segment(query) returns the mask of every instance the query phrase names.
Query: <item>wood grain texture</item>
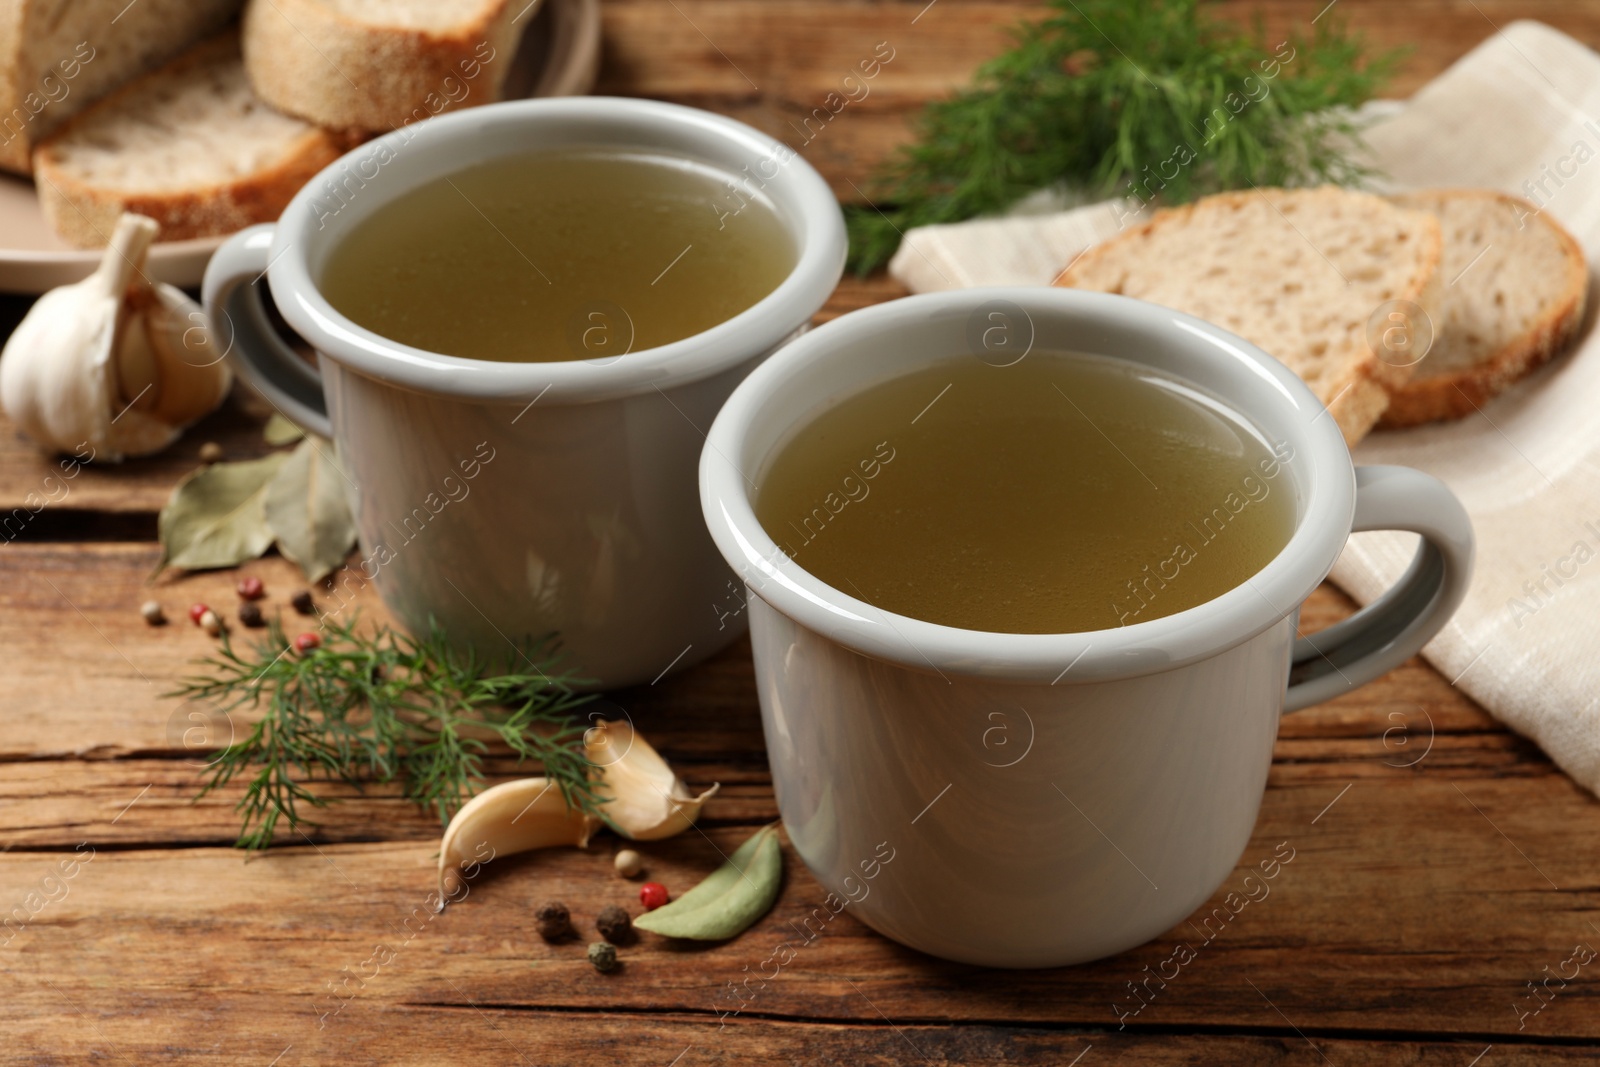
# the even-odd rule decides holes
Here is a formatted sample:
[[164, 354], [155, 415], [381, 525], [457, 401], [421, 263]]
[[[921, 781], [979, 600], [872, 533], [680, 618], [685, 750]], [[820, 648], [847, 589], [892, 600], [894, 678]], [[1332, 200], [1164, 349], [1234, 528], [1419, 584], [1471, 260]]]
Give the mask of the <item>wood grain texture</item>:
[[[1144, 947], [1086, 966], [1039, 972], [994, 972], [935, 961], [876, 936], [845, 912], [808, 933], [803, 925], [826, 895], [791, 854], [779, 906], [750, 931], [724, 946], [681, 946], [647, 935], [624, 951], [624, 972], [608, 978], [591, 971], [578, 944], [546, 946], [530, 930], [529, 910], [546, 899], [566, 900], [584, 930], [604, 903], [631, 904], [636, 888], [609, 871], [610, 843], [504, 859], [488, 865], [465, 900], [436, 915], [430, 911], [435, 841], [292, 845], [249, 863], [227, 848], [116, 849], [84, 834], [67, 849], [11, 852], [0, 858], [0, 900], [16, 918], [3, 936], [10, 972], [93, 989], [98, 1010], [112, 1016], [195, 996], [211, 1011], [231, 1018], [285, 1001], [313, 1014], [346, 967], [356, 974], [378, 944], [391, 947], [400, 961], [361, 991], [359, 1008], [462, 1003], [537, 1011], [672, 1012], [711, 1020], [738, 1007], [741, 1017], [916, 1023], [974, 1022], [1155, 1032], [1196, 1027], [1286, 1032], [1282, 1018], [1311, 1035], [1402, 1033], [1494, 1041], [1524, 1036], [1600, 1037], [1594, 983], [1573, 980], [1531, 1021], [1518, 1017], [1528, 983], [1560, 967], [1578, 944], [1594, 944], [1597, 829], [1587, 800], [1571, 788], [1461, 774], [1367, 781], [1351, 765], [1331, 767], [1321, 779], [1272, 786], [1241, 868], [1197, 915]], [[751, 829], [715, 826], [641, 848], [652, 878], [680, 888], [709, 872]], [[1246, 872], [1275, 851], [1288, 857], [1264, 895], [1227, 919], [1226, 892], [1242, 893]], [[10, 1001], [19, 1016], [52, 1010], [51, 990], [23, 988]], [[1195, 954], [1180, 970], [1169, 963], [1181, 942]], [[782, 969], [772, 960], [787, 941], [796, 957]], [[121, 805], [146, 803], [132, 790]]]
[[72, 523], [62, 520], [62, 514], [72, 515], [72, 522], [85, 522], [93, 515], [126, 516], [159, 512], [179, 478], [201, 466], [199, 450], [207, 441], [222, 445], [226, 460], [251, 459], [270, 450], [260, 435], [267, 407], [250, 399], [238, 384], [230, 401], [187, 431], [174, 446], [155, 456], [128, 460], [120, 464], [97, 463], [76, 464], [70, 456], [46, 454], [20, 432], [7, 416], [0, 412], [0, 545], [15, 541], [54, 540], [73, 536]]
[[[237, 602], [234, 586], [240, 573], [259, 575], [267, 588], [266, 613], [281, 612], [290, 633], [316, 627], [288, 609], [287, 598], [305, 585], [292, 565], [273, 555], [239, 569], [146, 581], [160, 550], [153, 544], [18, 544], [0, 550], [0, 647], [6, 650], [4, 687], [0, 687], [0, 761], [75, 758], [103, 759], [176, 753], [192, 724], [185, 708], [163, 695], [215, 646], [184, 614], [189, 604], [204, 601], [231, 619]], [[1422, 661], [1413, 659], [1373, 687], [1285, 718], [1279, 743], [1289, 753], [1311, 744], [1306, 760], [1324, 744], [1365, 745], [1403, 763], [1433, 734], [1519, 762], [1543, 762], [1536, 749], [1512, 738]], [[599, 707], [626, 710], [674, 760], [762, 758], [749, 646], [743, 642], [700, 667], [650, 686], [608, 694]], [[339, 593], [317, 588], [324, 610], [379, 621], [387, 618], [375, 593], [351, 570], [332, 577]], [[1326, 584], [1308, 602], [1302, 614], [1302, 629], [1311, 633], [1350, 613], [1354, 605]], [[169, 625], [149, 627], [138, 614], [139, 603], [152, 597], [165, 604]], [[235, 639], [253, 639], [235, 623]]]
[[[810, 946], [752, 1014], [880, 1025], [869, 1003], [899, 1022], [997, 1022], [1110, 1029], [1138, 1004], [1127, 987], [1188, 942], [1200, 958], [1129, 1021], [1129, 1027], [1275, 1028], [1251, 983], [1308, 1034], [1403, 1032], [1500, 1040], [1516, 1032], [1518, 990], [1564, 960], [1600, 914], [1600, 825], [1593, 803], [1531, 747], [1503, 733], [1427, 667], [1411, 663], [1385, 682], [1286, 720], [1257, 829], [1239, 869], [1192, 922], [1200, 924], [1280, 841], [1296, 852], [1265, 898], [1228, 921], [1180, 927], [1152, 944], [1090, 967], [1009, 976], [935, 962], [882, 940], [844, 915]], [[214, 985], [223, 960], [237, 960], [252, 984], [208, 993], [207, 1012], [256, 1015], [261, 998], [313, 1001], [323, 971], [358, 964], [429, 891], [438, 824], [381, 789], [326, 811], [320, 829], [248, 864], [232, 850], [234, 789], [190, 805], [205, 760], [223, 731], [158, 693], [210, 640], [186, 622], [152, 629], [135, 612], [153, 545], [16, 545], [1, 562], [0, 644], [14, 652], [0, 714], [9, 725], [0, 778], [0, 904], [23, 905], [62, 858], [92, 847], [94, 860], [9, 943], [29, 965], [165, 1002]], [[447, 935], [407, 941], [404, 967], [362, 999], [362, 1008], [474, 1003], [528, 1011], [718, 1012], [718, 994], [770, 955], [825, 894], [793, 859], [778, 910], [730, 946], [684, 950], [650, 939], [629, 953], [625, 975], [599, 985], [585, 962], [549, 951], [528, 934], [527, 909], [552, 895], [593, 909], [633, 892], [606, 871], [607, 841], [588, 855], [575, 851], [509, 859], [427, 929]], [[728, 791], [707, 807], [706, 833], [645, 846], [654, 878], [687, 886], [754, 827], [777, 815], [761, 750], [747, 646], [654, 687], [611, 695], [693, 784], [724, 780]], [[1538, 1017], [1562, 1035], [1600, 1037], [1600, 1019], [1578, 985]], [[231, 604], [233, 575], [219, 572], [159, 586], [174, 615], [192, 598]], [[287, 563], [268, 559], [248, 568], [266, 581], [272, 607], [298, 586]], [[1323, 589], [1304, 613], [1307, 628], [1344, 616], [1351, 605]], [[48, 989], [21, 1014], [52, 1011]], [[102, 942], [106, 929], [119, 930], [114, 954]], [[368, 590], [356, 599], [377, 616]]]
[[[180, 998], [158, 1029], [123, 1015], [94, 1012], [84, 990], [46, 989], [51, 1012], [29, 1017], [19, 1047], [62, 1047], [62, 1035], [71, 1035], [71, 1050], [108, 1061], [148, 1063], [221, 1062], [296, 1067], [325, 1064], [374, 1065], [485, 1062], [499, 1064], [591, 1063], [688, 1067], [759, 1064], [769, 1067], [842, 1064], [876, 1067], [920, 1063], [1023, 1067], [1069, 1067], [1073, 1062], [1168, 1067], [1203, 1064], [1246, 1064], [1264, 1067], [1325, 1067], [1329, 1064], [1383, 1064], [1395, 1067], [1465, 1067], [1489, 1042], [1304, 1036], [1278, 1024], [1281, 1034], [1264, 1025], [1259, 1035], [1147, 1034], [984, 1025], [800, 1022], [778, 1019], [735, 1020], [720, 1028], [717, 1021], [674, 1015], [504, 1009], [475, 1002], [466, 994], [450, 1005], [360, 1003], [318, 1030], [314, 1013], [280, 1001], [259, 1004], [250, 1012], [217, 1012]], [[1591, 1062], [1589, 1050], [1528, 1040], [1493, 1043], [1494, 1065], [1565, 1065]], [[7, 1062], [50, 1064], [77, 1061], [49, 1055]]]
[[[1006, 45], [1009, 27], [1041, 17], [1042, 5], [1001, 0], [915, 0], [820, 4], [790, 0], [607, 0], [605, 58], [599, 92], [669, 99], [729, 114], [787, 142], [818, 168], [844, 202], [860, 202], [869, 195], [873, 170], [909, 136], [909, 122], [925, 102], [964, 88], [979, 65]], [[1425, 0], [1398, 4], [1381, 0], [1340, 0], [1327, 16], [1363, 33], [1375, 48], [1405, 47], [1410, 50], [1382, 95], [1403, 99], [1504, 25], [1522, 18], [1546, 21], [1592, 46], [1600, 45], [1600, 11], [1591, 4], [1547, 0], [1525, 3], [1508, 0]], [[1218, 16], [1248, 23], [1260, 15], [1266, 40], [1276, 43], [1292, 32], [1306, 33], [1325, 4], [1308, 0], [1230, 1], [1205, 5]], [[870, 90], [822, 126], [804, 121], [880, 41], [894, 50], [894, 57], [868, 85]]]

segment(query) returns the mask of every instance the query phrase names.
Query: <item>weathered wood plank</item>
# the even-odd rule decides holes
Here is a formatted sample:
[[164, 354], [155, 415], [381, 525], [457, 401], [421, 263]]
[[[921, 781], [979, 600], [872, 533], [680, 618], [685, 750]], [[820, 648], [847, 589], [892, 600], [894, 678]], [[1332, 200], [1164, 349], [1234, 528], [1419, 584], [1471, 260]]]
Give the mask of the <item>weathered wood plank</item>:
[[[214, 644], [183, 615], [188, 604], [201, 600], [232, 615], [238, 571], [222, 571], [145, 583], [159, 550], [148, 544], [31, 545], [18, 542], [0, 549], [0, 647], [5, 649], [6, 686], [0, 687], [0, 716], [8, 726], [0, 736], [0, 760], [143, 754], [178, 754], [184, 733], [194, 725], [186, 708], [162, 695], [190, 671], [193, 660], [209, 654]], [[748, 646], [742, 644], [691, 671], [653, 686], [611, 694], [608, 706], [623, 708], [663, 743], [674, 758], [757, 756], [762, 751]], [[1407, 761], [1429, 733], [1472, 733], [1499, 730], [1485, 714], [1418, 659], [1389, 674], [1383, 683], [1284, 719], [1285, 743], [1323, 737], [1362, 739], [1377, 757]], [[270, 556], [242, 569], [262, 577], [268, 588], [267, 611], [282, 610], [292, 634], [301, 624], [285, 602], [303, 584], [292, 565]], [[386, 617], [374, 593], [348, 570], [335, 578], [342, 593], [323, 600], [377, 621]], [[1309, 632], [1348, 614], [1351, 602], [1326, 585], [1310, 599], [1301, 620]], [[138, 615], [138, 604], [152, 597], [165, 603], [171, 624], [152, 629]], [[1535, 750], [1501, 741], [1489, 747], [1514, 753], [1517, 761], [1542, 763]]]
[[[244, 793], [237, 783], [197, 800], [215, 744], [228, 738], [227, 721], [198, 715], [185, 721], [172, 755], [109, 759], [32, 759], [0, 763], [0, 842], [13, 849], [61, 849], [86, 839], [120, 847], [231, 845], [239, 828], [234, 806]], [[1525, 743], [1502, 730], [1436, 735], [1430, 749], [1425, 731], [1407, 747], [1375, 737], [1280, 740], [1268, 788], [1303, 788], [1337, 780], [1391, 788], [1399, 772], [1446, 779], [1468, 773], [1526, 780], [1526, 803], [1534, 803], [1560, 774]], [[649, 737], [670, 755], [678, 774], [697, 790], [719, 782], [721, 790], [702, 815], [706, 825], [760, 825], [779, 817], [765, 757], [759, 749], [730, 755], [693, 751], [689, 735], [711, 729], [705, 722], [658, 715], [650, 722]], [[338, 803], [308, 815], [319, 825], [309, 833], [314, 842], [433, 841], [441, 831], [437, 819], [404, 801], [395, 787], [370, 784], [363, 788], [318, 781], [314, 791]], [[508, 757], [489, 759], [485, 768], [489, 785], [536, 772]], [[748, 731], [748, 724], [736, 723], [716, 740], [724, 746]]]
[[[163, 695], [192, 670], [194, 661], [211, 653], [215, 643], [186, 619], [187, 605], [202, 600], [233, 618], [238, 571], [219, 571], [147, 583], [146, 578], [160, 552], [151, 544], [28, 545], [19, 542], [0, 550], [0, 635], [6, 684], [0, 688], [0, 717], [8, 726], [0, 735], [0, 760], [66, 755], [103, 757], [153, 753], [182, 755], [183, 734], [195, 725], [186, 707]], [[658, 718], [673, 718], [682, 724], [679, 754], [746, 754], [759, 759], [761, 745], [746, 645], [659, 686], [614, 694], [604, 706], [609, 714], [634, 713], [647, 731]], [[316, 628], [314, 621], [296, 616], [285, 602], [303, 583], [294, 567], [275, 555], [247, 565], [242, 571], [262, 577], [269, 592], [263, 610], [282, 612], [289, 634]], [[334, 578], [339, 594], [318, 590], [324, 608], [344, 619], [356, 613], [375, 622], [388, 618], [375, 594], [354, 572], [344, 571]], [[161, 601], [171, 622], [161, 627], [146, 626], [137, 609], [147, 597]], [[725, 723], [729, 709], [744, 709], [746, 716], [737, 723]], [[235, 638], [255, 639], [235, 623]]]
[[[291, 1067], [326, 1064], [373, 1065], [486, 1062], [511, 1064], [584, 1063], [665, 1065], [764, 1064], [774, 1067], [813, 1067], [818, 1064], [884, 1067], [914, 1063], [1064, 1067], [1073, 1062], [1168, 1067], [1198, 1064], [1248, 1064], [1263, 1067], [1324, 1067], [1328, 1064], [1380, 1063], [1397, 1067], [1462, 1067], [1486, 1049], [1488, 1042], [1327, 1037], [1264, 1026], [1257, 1036], [1185, 1034], [1161, 1035], [980, 1025], [798, 1022], [766, 1019], [718, 1023], [682, 1015], [505, 1010], [464, 999], [449, 1005], [367, 1003], [320, 1030], [293, 1004], [259, 995], [226, 1004], [179, 1002], [163, 1015], [159, 1029], [140, 1017], [105, 1011], [90, 992], [56, 984], [48, 1014], [0, 1022], [0, 1033], [11, 1035], [9, 1062], [52, 1065], [96, 1057], [125, 1062], [172, 1064], [224, 1061]], [[1484, 1067], [1591, 1063], [1593, 1049], [1500, 1040]]]
[[[220, 444], [229, 460], [251, 458], [269, 450], [260, 433], [268, 408], [250, 401], [237, 386], [232, 400], [189, 430], [181, 440], [161, 454], [118, 464], [75, 464], [71, 455], [47, 455], [35, 445], [0, 411], [0, 552], [10, 543], [49, 540], [67, 532], [56, 518], [63, 513], [153, 513], [161, 509], [179, 478], [200, 466], [199, 450], [206, 441]], [[80, 455], [92, 455], [86, 448]]]
[[[197, 800], [210, 752], [197, 751], [183, 759], [33, 760], [0, 764], [0, 842], [12, 850], [69, 849], [84, 839], [120, 848], [231, 846], [240, 824], [233, 807], [243, 795], [243, 786], [233, 784]], [[396, 841], [436, 843], [442, 830], [439, 819], [402, 799], [397, 787], [372, 784], [362, 789], [318, 780], [314, 791], [336, 803], [305, 815], [319, 825], [307, 834], [314, 843]], [[779, 816], [764, 755], [758, 761], [727, 762], [677, 759], [673, 766], [692, 787], [704, 788], [718, 782], [722, 789], [702, 817], [702, 825], [761, 825]], [[511, 757], [486, 761], [487, 784], [538, 773], [525, 765], [520, 771]], [[307, 839], [291, 834], [279, 838], [286, 845], [305, 844]], [[211, 725], [203, 723], [191, 728], [207, 732]]]
[[[198, 599], [224, 609], [234, 604], [236, 572], [215, 572], [148, 586], [143, 581], [157, 549], [146, 545], [17, 546], [0, 555], [0, 646], [8, 649], [0, 710], [7, 727], [0, 739], [0, 765], [0, 839], [14, 847], [63, 847], [85, 835], [117, 844], [218, 844], [232, 840], [236, 787], [190, 807], [207, 759], [247, 723], [163, 695], [215, 646], [183, 616], [187, 604]], [[1381, 780], [1411, 766], [1418, 775], [1472, 768], [1497, 775], [1544, 779], [1557, 774], [1535, 747], [1507, 733], [1424, 665], [1413, 660], [1373, 687], [1285, 719], [1276, 750], [1273, 787], [1345, 773]], [[708, 663], [656, 686], [610, 694], [593, 708], [606, 716], [629, 715], [692, 783], [724, 782], [724, 793], [707, 814], [715, 821], [750, 823], [774, 818], [748, 649], [743, 642]], [[429, 838], [437, 825], [376, 786], [363, 798], [321, 813], [317, 841]], [[290, 631], [314, 625], [283, 606], [300, 582], [289, 564], [271, 557], [244, 568], [267, 583], [267, 609], [283, 611]], [[1349, 612], [1349, 603], [1331, 588], [1318, 591], [1303, 616], [1308, 627], [1323, 626]], [[139, 601], [151, 595], [165, 602], [171, 624], [152, 629], [136, 614]], [[377, 620], [386, 616], [369, 589], [361, 587], [346, 610]], [[124, 814], [125, 798], [149, 785], [151, 791], [136, 809]], [[509, 758], [491, 766], [499, 777], [518, 773]], [[329, 795], [347, 796], [351, 790], [328, 786]], [[254, 639], [236, 626], [236, 640]], [[341, 602], [324, 594], [326, 607]]]
[[[1591, 801], [1563, 779], [1528, 780], [1394, 772], [1382, 784], [1359, 779], [1360, 764], [1328, 767], [1323, 779], [1269, 789], [1256, 833], [1224, 891], [1239, 891], [1245, 874], [1284, 842], [1291, 852], [1264, 896], [1226, 920], [1223, 891], [1189, 921], [1148, 945], [1101, 963], [1046, 972], [991, 972], [933, 961], [874, 935], [845, 911], [806, 942], [800, 924], [825, 894], [792, 855], [779, 907], [747, 934], [727, 945], [680, 947], [649, 936], [625, 952], [625, 971], [606, 980], [589, 970], [578, 945], [546, 946], [532, 934], [527, 912], [542, 899], [564, 899], [584, 927], [603, 904], [628, 902], [636, 890], [608, 871], [609, 844], [509, 858], [488, 866], [465, 900], [432, 919], [426, 910], [435, 845], [430, 841], [292, 847], [249, 862], [224, 849], [119, 851], [89, 843], [73, 850], [0, 855], [0, 905], [24, 908], [9, 934], [7, 968], [19, 980], [9, 1014], [27, 1019], [60, 1011], [55, 994], [30, 977], [94, 991], [95, 1011], [107, 1019], [130, 1012], [203, 1009], [231, 1016], [252, 996], [293, 1003], [312, 1017], [345, 966], [357, 973], [379, 943], [394, 947], [400, 962], [369, 983], [353, 1006], [368, 1012], [419, 1004], [469, 1004], [542, 1010], [675, 1011], [706, 1016], [743, 1005], [745, 1015], [903, 1023], [1004, 1021], [1100, 1029], [1283, 1028], [1283, 1018], [1308, 1033], [1408, 1032], [1485, 1040], [1560, 1034], [1600, 1039], [1599, 987], [1572, 972], [1537, 1016], [1526, 984], [1561, 970], [1576, 944], [1599, 945], [1600, 819]], [[642, 846], [652, 877], [681, 889], [705, 873], [750, 830], [717, 827]], [[93, 849], [71, 878], [45, 881], [62, 860]], [[773, 953], [785, 942], [797, 943], [793, 962], [774, 975]], [[1169, 963], [1181, 942], [1195, 953], [1180, 969]], [[1165, 969], [1138, 997], [1129, 985]], [[728, 987], [754, 976], [739, 1001]]]
[[[1263, 1025], [1242, 1013], [1251, 980], [1302, 1027], [1411, 1029], [1462, 1034], [1505, 1034], [1520, 985], [1561, 960], [1559, 941], [1579, 937], [1595, 904], [1598, 817], [1592, 803], [1529, 746], [1499, 731], [1430, 670], [1412, 663], [1378, 687], [1288, 719], [1247, 866], [1283, 839], [1308, 859], [1274, 888], [1283, 906], [1261, 905], [1202, 951], [1209, 980], [1161, 993], [1135, 1025]], [[13, 851], [0, 862], [0, 900], [25, 897], [56, 855], [88, 840], [114, 894], [76, 896], [82, 911], [43, 912], [27, 931], [119, 929], [126, 941], [123, 962], [96, 980], [165, 998], [146, 975], [184, 975], [184, 945], [172, 944], [173, 930], [219, 930], [218, 909], [240, 925], [228, 944], [270, 942], [304, 971], [327, 965], [327, 935], [295, 926], [305, 910], [336, 912], [346, 937], [383, 937], [383, 916], [425, 892], [435, 830], [427, 817], [378, 794], [329, 811], [316, 845], [244, 864], [235, 852], [204, 848], [113, 851], [155, 842], [198, 845], [227, 840], [233, 831], [228, 793], [189, 808], [196, 754], [172, 742], [155, 679], [172, 677], [208, 644], [187, 622], [153, 631], [135, 613], [152, 546], [18, 546], [0, 562], [0, 633], [16, 683], [0, 696], [12, 761], [0, 769], [0, 836]], [[1032, 979], [983, 980], [985, 990], [1018, 983], [1002, 996], [972, 998], [973, 971], [933, 963], [845, 924], [806, 951], [825, 976], [848, 972], [874, 1004], [904, 1019], [1014, 1019], [1108, 1026], [1126, 983], [1170, 956], [1182, 930], [1113, 962]], [[710, 835], [726, 844], [774, 813], [760, 747], [745, 648], [652, 690], [616, 697], [692, 780], [726, 777], [740, 788], [708, 811]], [[698, 954], [692, 980], [676, 973], [612, 1007], [709, 1011], [707, 996], [744, 975], [745, 945], [755, 945], [759, 964], [782, 939], [782, 922], [808, 910], [822, 892], [795, 866], [781, 908], [732, 957]], [[483, 888], [528, 884], [524, 892], [494, 888], [447, 917], [517, 897], [512, 930], [533, 896], [551, 892], [587, 901], [596, 894], [594, 860], [575, 853], [508, 862]], [[714, 859], [702, 838], [648, 846], [659, 876], [686, 885]], [[593, 1002], [529, 995], [524, 973], [492, 970], [493, 982], [473, 994], [479, 1001], [542, 1007], [594, 1007]], [[191, 597], [231, 604], [232, 573], [195, 576], [164, 587], [174, 617]], [[206, 888], [138, 918], [122, 912], [160, 880]], [[1324, 590], [1306, 611], [1306, 626], [1322, 625], [1350, 610], [1343, 598]], [[838, 1007], [785, 981], [799, 999], [781, 1013], [835, 1018]], [[277, 602], [296, 585], [287, 563], [255, 563]], [[452, 972], [447, 959], [427, 959], [417, 973], [460, 983], [484, 980], [479, 967]], [[50, 953], [67, 974], [94, 973], [100, 964], [60, 943]], [[37, 756], [68, 751], [147, 757], [46, 762]], [[309, 862], [335, 865], [344, 875], [323, 877], [282, 877]], [[472, 944], [506, 939], [479, 932], [450, 939], [450, 959]], [[1411, 698], [1434, 720], [1433, 745], [1426, 744]], [[1403, 714], [1411, 749], [1396, 744], [1390, 712]], [[404, 991], [407, 1004], [442, 997], [436, 989]], [[336, 843], [373, 834], [393, 839], [382, 845]], [[1559, 1033], [1592, 1033], [1562, 1016]], [[1583, 1008], [1577, 983], [1566, 1004]]]
[[[908, 121], [926, 100], [941, 98], [965, 86], [978, 66], [1006, 46], [1008, 26], [1041, 17], [1042, 5], [988, 0], [897, 0], [893, 2], [817, 4], [786, 0], [682, 0], [666, 6], [650, 0], [607, 0], [606, 47], [600, 92], [664, 98], [729, 114], [788, 142], [819, 168], [842, 200], [859, 203], [878, 164], [908, 138]], [[1408, 46], [1411, 50], [1383, 95], [1405, 98], [1502, 26], [1521, 18], [1545, 20], [1591, 45], [1600, 44], [1600, 13], [1591, 6], [1547, 0], [1540, 2], [1433, 0], [1401, 4], [1344, 0], [1331, 15], [1363, 33], [1374, 49]], [[1232, 1], [1207, 5], [1218, 15], [1247, 23], [1260, 14], [1268, 41], [1276, 41], [1291, 31], [1307, 32], [1322, 6], [1297, 0]], [[803, 121], [881, 41], [894, 50], [894, 58], [825, 125]]]

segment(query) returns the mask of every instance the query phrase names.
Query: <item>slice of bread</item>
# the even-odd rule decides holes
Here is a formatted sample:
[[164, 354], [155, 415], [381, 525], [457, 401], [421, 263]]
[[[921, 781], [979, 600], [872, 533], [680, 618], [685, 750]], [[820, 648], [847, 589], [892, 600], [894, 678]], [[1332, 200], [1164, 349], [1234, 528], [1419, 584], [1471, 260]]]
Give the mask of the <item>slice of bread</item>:
[[241, 61], [237, 32], [226, 31], [98, 102], [45, 140], [34, 154], [35, 177], [43, 210], [59, 234], [78, 247], [103, 247], [122, 212], [131, 211], [157, 220], [163, 241], [229, 233], [251, 224], [276, 219], [298, 189], [355, 142], [352, 137], [327, 131], [277, 112], [253, 95]]
[[497, 101], [511, 64], [519, 32], [526, 27], [536, 0], [250, 0], [243, 19], [244, 55], [256, 92], [279, 109], [325, 126], [385, 131], [443, 111]]
[[1267, 189], [1220, 194], [1157, 213], [1153, 218], [1086, 252], [1060, 275], [1055, 284], [1127, 295], [1191, 313], [1241, 335], [1280, 360], [1301, 377], [1328, 408], [1350, 444], [1360, 439], [1378, 420], [1388, 402], [1387, 389], [1402, 386], [1414, 369], [1407, 361], [1379, 359], [1368, 339], [1370, 319], [1389, 301], [1408, 301], [1430, 309], [1441, 250], [1440, 226], [1431, 214], [1401, 208], [1379, 197], [1329, 186], [1302, 190]]
[[1432, 212], [1442, 224], [1443, 246], [1440, 277], [1444, 282], [1432, 346], [1409, 382], [1391, 390], [1390, 402], [1380, 426], [1401, 427], [1466, 416], [1514, 381], [1532, 371], [1567, 345], [1582, 322], [1588, 287], [1588, 267], [1578, 242], [1548, 215], [1523, 199], [1488, 190], [1434, 188], [1391, 197], [1403, 207]]
[[242, 0], [37, 0], [0, 0], [0, 168], [27, 174], [34, 146], [63, 122], [120, 85], [156, 67], [191, 44], [220, 30], [242, 7]]

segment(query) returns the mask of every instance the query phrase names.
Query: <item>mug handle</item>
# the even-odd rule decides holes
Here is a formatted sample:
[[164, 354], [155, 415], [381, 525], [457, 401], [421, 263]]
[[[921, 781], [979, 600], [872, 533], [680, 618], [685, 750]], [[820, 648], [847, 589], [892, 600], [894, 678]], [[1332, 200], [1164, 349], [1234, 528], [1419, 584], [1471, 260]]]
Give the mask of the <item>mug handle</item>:
[[267, 316], [259, 284], [269, 267], [276, 224], [259, 224], [241, 231], [226, 241], [213, 255], [205, 272], [202, 290], [203, 309], [214, 335], [223, 337], [225, 353], [236, 371], [286, 417], [303, 428], [326, 438], [332, 435], [319, 371], [287, 345]]
[[1474, 543], [1470, 519], [1454, 494], [1438, 479], [1405, 466], [1356, 467], [1356, 500], [1351, 531], [1400, 530], [1418, 533], [1423, 539], [1409, 567], [1393, 588], [1352, 616], [1294, 644], [1284, 711], [1293, 711], [1328, 700], [1379, 677], [1412, 656], [1440, 630], [1464, 598], [1472, 570]]

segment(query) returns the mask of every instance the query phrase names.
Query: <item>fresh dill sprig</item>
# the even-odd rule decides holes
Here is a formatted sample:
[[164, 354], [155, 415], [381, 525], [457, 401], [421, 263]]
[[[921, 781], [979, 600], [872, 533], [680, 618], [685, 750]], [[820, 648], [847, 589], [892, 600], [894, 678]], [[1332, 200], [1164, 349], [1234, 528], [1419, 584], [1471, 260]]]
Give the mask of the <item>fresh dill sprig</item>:
[[1367, 172], [1345, 152], [1358, 131], [1349, 110], [1369, 99], [1393, 69], [1403, 50], [1364, 58], [1362, 40], [1323, 19], [1308, 36], [1293, 34], [1274, 44], [1258, 23], [1254, 37], [1201, 11], [1196, 0], [1131, 3], [1121, 0], [1050, 0], [1052, 16], [1014, 30], [1014, 47], [980, 67], [971, 89], [927, 106], [915, 124], [915, 140], [890, 157], [868, 190], [877, 204], [847, 208], [852, 266], [862, 275], [888, 260], [909, 227], [960, 220], [1004, 210], [1029, 193], [1054, 186], [1098, 197], [1116, 194], [1179, 203], [1208, 192], [1250, 186], [1359, 182]]
[[187, 680], [169, 696], [208, 702], [221, 712], [261, 712], [242, 739], [236, 738], [208, 765], [201, 797], [243, 776], [247, 791], [236, 807], [243, 821], [236, 846], [255, 851], [270, 846], [282, 818], [288, 832], [307, 825], [300, 806], [325, 807], [330, 800], [308, 788], [313, 779], [339, 780], [353, 785], [400, 780], [405, 798], [437, 813], [444, 822], [483, 782], [482, 763], [492, 741], [499, 740], [522, 760], [537, 761], [573, 807], [598, 815], [599, 809], [582, 743], [584, 727], [568, 713], [590, 698], [572, 692], [573, 676], [544, 670], [553, 660], [548, 638], [504, 662], [453, 649], [437, 624], [424, 636], [411, 637], [386, 628], [362, 634], [353, 620], [323, 625], [318, 648], [295, 652], [277, 619], [250, 651], [239, 652], [224, 633], [218, 654], [199, 662], [205, 673]]

